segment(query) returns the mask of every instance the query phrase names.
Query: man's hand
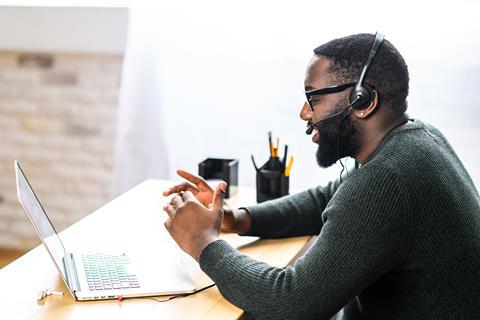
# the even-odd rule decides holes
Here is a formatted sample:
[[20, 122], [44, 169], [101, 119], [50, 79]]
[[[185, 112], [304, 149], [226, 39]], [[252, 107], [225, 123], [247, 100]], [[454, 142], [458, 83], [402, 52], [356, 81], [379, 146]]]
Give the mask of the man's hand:
[[183, 178], [187, 180], [180, 184], [176, 185], [165, 191], [163, 193], [164, 196], [168, 196], [174, 193], [178, 193], [184, 191], [190, 191], [196, 198], [203, 205], [208, 208], [212, 202], [214, 191], [202, 177], [194, 175], [190, 173], [183, 170], [177, 170], [177, 174]]
[[[163, 196], [168, 196], [174, 193], [178, 193], [186, 191], [190, 191], [200, 203], [204, 205], [207, 209], [211, 208], [214, 191], [202, 177], [194, 175], [184, 170], [177, 170], [177, 174], [186, 180], [188, 180], [178, 184], [163, 192]], [[223, 200], [222, 207], [224, 215], [221, 232], [246, 233], [250, 228], [250, 215], [245, 212], [235, 212], [232, 207]]]
[[[175, 193], [179, 193], [188, 191], [192, 193], [199, 202], [208, 209], [211, 208], [214, 195], [214, 191], [202, 177], [194, 175], [183, 170], [177, 170], [178, 175], [187, 180], [182, 183], [178, 184], [163, 192], [164, 197]], [[244, 211], [234, 211], [232, 207], [225, 202], [222, 197], [222, 207], [224, 215], [223, 221], [221, 227], [221, 232], [236, 233], [243, 234], [249, 231], [250, 227], [250, 215]], [[220, 184], [224, 183], [226, 189], [226, 182], [222, 182]]]
[[189, 191], [182, 191], [174, 197], [169, 204], [164, 207], [169, 217], [164, 224], [166, 228], [181, 249], [198, 261], [202, 250], [210, 243], [218, 239], [219, 234], [223, 218], [223, 210], [224, 194], [226, 186], [226, 182], [220, 182], [213, 193], [211, 205], [207, 208]]

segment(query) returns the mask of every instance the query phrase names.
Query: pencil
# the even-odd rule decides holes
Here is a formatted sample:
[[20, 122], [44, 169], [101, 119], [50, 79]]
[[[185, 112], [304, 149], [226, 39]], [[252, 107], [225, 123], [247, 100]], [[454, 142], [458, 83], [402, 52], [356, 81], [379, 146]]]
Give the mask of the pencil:
[[277, 136], [276, 144], [275, 153], [275, 157], [277, 157], [278, 159], [279, 155], [279, 139]]
[[273, 156], [273, 151], [272, 138], [272, 134], [270, 130], [268, 133], [269, 146], [270, 154], [270, 156], [274, 157]]
[[291, 169], [294, 161], [294, 157], [292, 155], [289, 160], [289, 162], [285, 170], [285, 176], [287, 176], [287, 178], [290, 174]]

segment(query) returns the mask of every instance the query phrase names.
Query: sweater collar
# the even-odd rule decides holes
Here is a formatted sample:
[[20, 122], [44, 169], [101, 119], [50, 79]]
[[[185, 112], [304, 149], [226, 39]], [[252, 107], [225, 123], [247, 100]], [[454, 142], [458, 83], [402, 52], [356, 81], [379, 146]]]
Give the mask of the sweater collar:
[[384, 145], [389, 141], [393, 138], [392, 137], [402, 132], [419, 129], [421, 129], [424, 125], [420, 120], [416, 119], [410, 118], [406, 123], [400, 126], [395, 128], [386, 134], [381, 141], [374, 151], [372, 152], [366, 160], [360, 167], [366, 164], [372, 159], [382, 150]]

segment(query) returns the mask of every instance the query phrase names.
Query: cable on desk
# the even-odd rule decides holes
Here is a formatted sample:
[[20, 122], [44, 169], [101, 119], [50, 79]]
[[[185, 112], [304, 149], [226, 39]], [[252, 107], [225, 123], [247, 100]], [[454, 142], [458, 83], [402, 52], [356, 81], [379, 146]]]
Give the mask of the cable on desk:
[[143, 298], [153, 300], [159, 302], [167, 302], [177, 298], [185, 297], [196, 294], [200, 292], [215, 286], [215, 284], [210, 284], [212, 285], [207, 286], [195, 291], [195, 292], [188, 293], [175, 295], [168, 298], [162, 300], [154, 298]]

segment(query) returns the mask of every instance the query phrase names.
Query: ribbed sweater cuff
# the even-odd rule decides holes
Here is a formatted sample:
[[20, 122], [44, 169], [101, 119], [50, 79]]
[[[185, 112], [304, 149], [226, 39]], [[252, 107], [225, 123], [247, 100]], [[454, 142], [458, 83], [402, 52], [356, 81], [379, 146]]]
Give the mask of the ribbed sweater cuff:
[[268, 205], [262, 204], [264, 205], [259, 205], [247, 207], [242, 207], [250, 214], [251, 220], [251, 227], [249, 232], [243, 235], [250, 236], [256, 236], [264, 232], [265, 232], [265, 228], [271, 225], [271, 219], [269, 214], [272, 210], [270, 209]]
[[199, 263], [202, 270], [211, 278], [215, 281], [215, 272], [218, 265], [223, 265], [226, 259], [231, 258], [239, 253], [225, 241], [220, 239], [209, 244], [205, 247], [200, 255], [199, 259]]

